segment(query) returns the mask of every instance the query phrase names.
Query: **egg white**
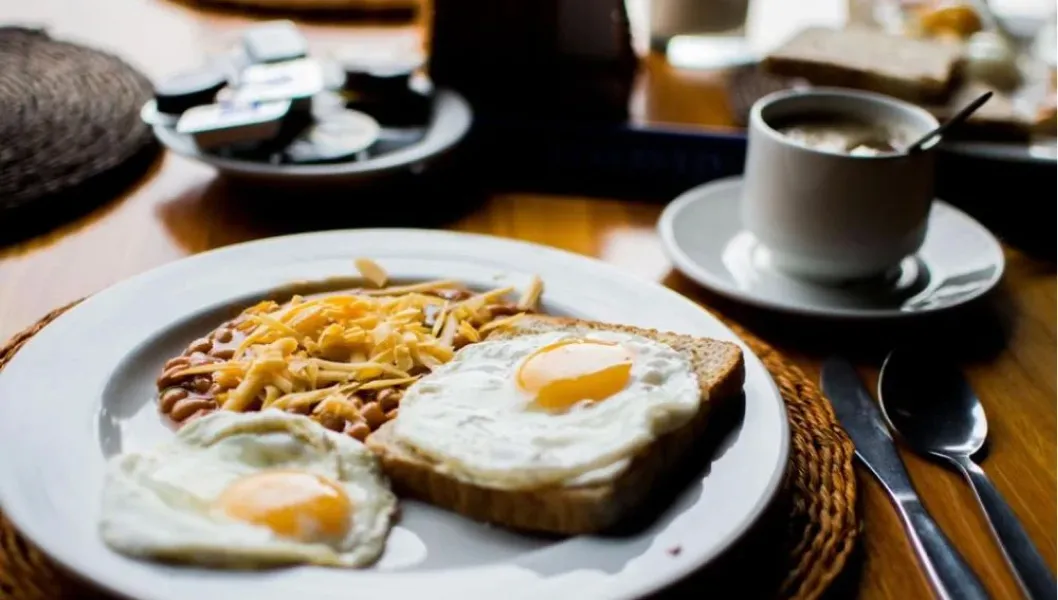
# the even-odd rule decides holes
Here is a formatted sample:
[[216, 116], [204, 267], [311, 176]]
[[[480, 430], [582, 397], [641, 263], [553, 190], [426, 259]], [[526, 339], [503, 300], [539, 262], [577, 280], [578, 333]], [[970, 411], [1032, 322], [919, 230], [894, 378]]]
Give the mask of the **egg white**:
[[[248, 413], [217, 411], [182, 426], [174, 439], [148, 451], [118, 455], [109, 461], [102, 500], [100, 533], [105, 543], [118, 552], [133, 556], [199, 564], [246, 567], [301, 563], [355, 567], [373, 563], [382, 552], [398, 503], [373, 454], [354, 438], [330, 431], [310, 419], [276, 410]], [[352, 525], [343, 539], [326, 543], [307, 543], [277, 536], [268, 528], [230, 518], [210, 505], [228, 485], [243, 476], [276, 469], [303, 471], [325, 477], [340, 485], [353, 505]]]
[[[635, 453], [661, 435], [687, 422], [698, 410], [702, 394], [688, 358], [670, 347], [647, 338], [626, 333], [585, 330], [528, 335], [504, 340], [488, 341], [466, 346], [449, 362], [411, 386], [403, 398], [392, 433], [402, 443], [436, 462], [439, 470], [468, 483], [500, 489], [528, 489], [551, 485], [577, 485], [616, 477]], [[629, 382], [621, 391], [601, 401], [579, 403], [564, 414], [531, 409], [532, 396], [517, 386], [517, 372], [524, 360], [539, 349], [570, 338], [621, 344], [634, 355]]]

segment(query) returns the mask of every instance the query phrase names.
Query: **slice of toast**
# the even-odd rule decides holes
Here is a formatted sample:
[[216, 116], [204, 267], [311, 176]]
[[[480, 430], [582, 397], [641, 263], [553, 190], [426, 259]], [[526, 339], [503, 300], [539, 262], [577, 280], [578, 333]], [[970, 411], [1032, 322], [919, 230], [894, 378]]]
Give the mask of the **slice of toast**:
[[697, 414], [683, 426], [660, 437], [632, 459], [627, 467], [608, 482], [572, 486], [558, 486], [529, 491], [500, 490], [467, 483], [437, 471], [432, 461], [396, 439], [392, 432], [393, 421], [384, 425], [368, 438], [367, 445], [378, 454], [385, 470], [398, 493], [417, 498], [476, 520], [521, 530], [573, 535], [600, 531], [612, 525], [643, 502], [653, 488], [671, 473], [705, 430], [711, 411], [717, 404], [740, 395], [744, 381], [744, 363], [741, 348], [732, 343], [627, 326], [534, 315], [519, 319], [510, 327], [494, 331], [487, 339], [493, 340], [551, 331], [610, 330], [643, 336], [671, 347], [687, 357], [699, 381], [702, 400]]
[[846, 87], [883, 93], [914, 102], [943, 102], [953, 87], [962, 51], [958, 45], [943, 42], [908, 38], [862, 27], [854, 27], [840, 30], [821, 27], [810, 27], [803, 30], [766, 56], [760, 65], [767, 74], [785, 77], [806, 79], [811, 85]]

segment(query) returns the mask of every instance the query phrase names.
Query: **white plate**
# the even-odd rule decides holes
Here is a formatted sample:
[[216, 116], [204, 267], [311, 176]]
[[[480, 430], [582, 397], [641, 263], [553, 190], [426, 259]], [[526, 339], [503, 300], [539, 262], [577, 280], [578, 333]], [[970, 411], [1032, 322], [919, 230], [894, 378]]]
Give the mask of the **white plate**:
[[906, 317], [948, 309], [968, 303], [992, 289], [1000, 280], [1005, 264], [1002, 248], [989, 231], [963, 212], [939, 200], [933, 201], [926, 240], [916, 255], [906, 259], [884, 279], [843, 286], [817, 284], [783, 274], [770, 266], [768, 251], [750, 234], [742, 229], [739, 208], [743, 178], [734, 177], [715, 181], [687, 191], [667, 206], [658, 222], [658, 230], [666, 254], [680, 272], [706, 288], [737, 301], [756, 306], [795, 314], [837, 318], [872, 319]]
[[[226, 157], [200, 150], [189, 136], [178, 134], [172, 127], [162, 123], [154, 123], [153, 129], [156, 136], [167, 148], [186, 157], [213, 166], [222, 174], [243, 179], [266, 182], [318, 184], [347, 183], [367, 181], [380, 176], [398, 172], [417, 172], [453, 149], [466, 135], [472, 123], [472, 110], [466, 100], [454, 90], [440, 89], [435, 95], [431, 117], [424, 136], [418, 141], [395, 150], [360, 161], [317, 164], [273, 164], [268, 162]], [[143, 119], [153, 123], [153, 104], [149, 102], [143, 108]], [[400, 129], [385, 129], [384, 134], [390, 137], [400, 137]]]
[[740, 419], [712, 459], [647, 528], [624, 536], [585, 536], [559, 540], [528, 537], [485, 526], [419, 503], [405, 502], [402, 522], [392, 535], [380, 566], [363, 571], [305, 567], [257, 573], [170, 567], [125, 558], [108, 550], [97, 537], [96, 525], [105, 457], [119, 450], [143, 449], [173, 435], [160, 421], [152, 402], [153, 381], [165, 359], [244, 303], [286, 283], [351, 274], [353, 257], [372, 256], [399, 279], [457, 278], [476, 286], [525, 285], [534, 272], [544, 278], [546, 311], [738, 341], [724, 325], [690, 301], [669, 290], [591, 259], [548, 248], [483, 236], [431, 231], [382, 229], [310, 234], [270, 239], [214, 251], [169, 264], [100, 292], [52, 323], [27, 343], [0, 376], [0, 504], [8, 517], [43, 550], [74, 571], [112, 591], [143, 599], [228, 599], [242, 594], [261, 600], [299, 596], [317, 598], [525, 598], [567, 597], [575, 590], [577, 599], [638, 597], [684, 577], [729, 546], [750, 527], [776, 492], [786, 465], [789, 436], [782, 399], [762, 363], [747, 350], [745, 396]]

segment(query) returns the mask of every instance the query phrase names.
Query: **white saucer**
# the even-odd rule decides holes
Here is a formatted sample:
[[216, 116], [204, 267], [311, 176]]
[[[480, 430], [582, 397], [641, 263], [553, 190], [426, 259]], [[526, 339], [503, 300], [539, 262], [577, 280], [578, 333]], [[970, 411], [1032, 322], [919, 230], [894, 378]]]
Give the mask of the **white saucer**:
[[667, 206], [659, 220], [658, 229], [666, 254], [680, 272], [710, 290], [743, 303], [796, 314], [843, 318], [893, 318], [939, 311], [964, 304], [991, 290], [1000, 280], [1005, 264], [1002, 249], [993, 235], [968, 215], [940, 200], [933, 201], [927, 237], [917, 255], [907, 258], [882, 279], [838, 286], [813, 283], [792, 277], [770, 267], [770, 254], [752, 235], [741, 228], [739, 207], [742, 185], [741, 176], [711, 182], [687, 191]]

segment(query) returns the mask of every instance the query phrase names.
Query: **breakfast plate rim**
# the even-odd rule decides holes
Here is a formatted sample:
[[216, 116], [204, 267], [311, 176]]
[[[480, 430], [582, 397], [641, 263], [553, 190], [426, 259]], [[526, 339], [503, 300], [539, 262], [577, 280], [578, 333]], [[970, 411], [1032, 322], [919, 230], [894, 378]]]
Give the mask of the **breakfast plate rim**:
[[[974, 229], [990, 242], [989, 252], [995, 256], [995, 269], [988, 281], [972, 294], [953, 304], [910, 311], [894, 309], [845, 308], [797, 305], [743, 290], [719, 277], [711, 269], [702, 266], [684, 250], [676, 238], [675, 223], [682, 212], [695, 203], [734, 201], [729, 196], [740, 190], [745, 177], [738, 175], [710, 181], [687, 190], [670, 202], [659, 217], [656, 228], [662, 242], [663, 252], [681, 273], [705, 288], [735, 302], [787, 314], [848, 321], [906, 319], [917, 318], [954, 309], [981, 298], [997, 286], [1005, 271], [1005, 257], [996, 237], [975, 219], [956, 207], [939, 199], [933, 200], [933, 206], [961, 219], [965, 225]], [[739, 230], [736, 223], [731, 233], [732, 238]]]
[[[309, 233], [270, 238], [234, 245], [168, 263], [107, 288], [67, 311], [26, 343], [0, 374], [0, 391], [10, 391], [36, 372], [28, 366], [40, 359], [75, 325], [116, 314], [124, 303], [143, 300], [137, 293], [198, 271], [228, 267], [287, 248], [328, 248], [328, 259], [340, 254], [351, 266], [353, 255], [346, 256], [341, 249], [374, 240], [399, 239], [424, 253], [436, 253], [439, 246], [453, 246], [485, 256], [520, 257], [508, 270], [532, 268], [533, 262], [556, 265], [575, 275], [577, 282], [594, 281], [598, 286], [637, 291], [640, 300], [649, 298], [661, 321], [685, 321], [687, 330], [715, 329], [717, 336], [740, 344], [745, 356], [748, 392], [752, 378], [754, 397], [747, 393], [746, 404], [757, 404], [774, 437], [757, 460], [761, 476], [753, 484], [754, 500], [738, 507], [730, 530], [704, 550], [685, 550], [677, 561], [670, 557], [663, 572], [626, 568], [622, 571], [600, 575], [606, 585], [594, 589], [605, 591], [597, 597], [611, 599], [640, 597], [682, 579], [721, 554], [751, 529], [780, 489], [789, 454], [790, 434], [783, 401], [776, 385], [761, 361], [729, 328], [703, 308], [674, 291], [593, 258], [537, 244], [477, 234], [411, 229], [363, 229]], [[64, 543], [43, 521], [57, 514], [48, 512], [48, 502], [34, 503], [34, 494], [40, 490], [21, 490], [17, 482], [18, 468], [29, 469], [28, 457], [0, 462], [0, 508], [21, 532], [61, 565], [86, 580], [121, 596], [144, 598], [176, 598], [177, 591], [166, 591], [164, 573], [154, 582], [162, 587], [145, 586], [143, 576], [133, 585], [122, 577], [123, 570], [98, 564], [99, 558]], [[22, 454], [14, 452], [19, 425], [13, 402], [0, 403], [0, 449], [13, 458], [31, 453], [31, 447]], [[225, 588], [209, 586], [225, 576], [212, 576], [199, 585], [205, 598], [221, 597]], [[711, 509], [698, 500], [677, 517]], [[741, 433], [731, 447], [754, 443]], [[49, 469], [46, 459], [38, 459], [32, 467], [42, 471]], [[525, 592], [538, 593], [547, 590], [543, 583]], [[252, 588], [259, 592], [274, 584], [268, 582]], [[99, 399], [92, 399], [93, 411], [98, 412]], [[94, 511], [77, 519], [95, 519]], [[33, 436], [24, 432], [21, 439], [26, 442]], [[83, 422], [70, 427], [88, 429]], [[484, 572], [488, 567], [473, 567]]]

